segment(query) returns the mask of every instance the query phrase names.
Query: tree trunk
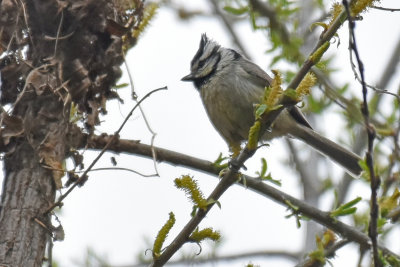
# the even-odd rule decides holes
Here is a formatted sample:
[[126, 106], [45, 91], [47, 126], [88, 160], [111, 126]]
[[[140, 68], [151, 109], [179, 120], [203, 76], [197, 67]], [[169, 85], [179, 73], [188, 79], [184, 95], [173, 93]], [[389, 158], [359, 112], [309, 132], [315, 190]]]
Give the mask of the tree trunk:
[[[51, 217], [44, 212], [55, 202], [55, 192], [62, 187], [61, 181], [64, 163], [75, 143], [72, 129], [77, 130], [77, 126], [70, 123], [70, 108], [72, 102], [76, 108], [72, 116], [81, 117], [86, 129], [86, 133], [92, 133], [94, 127], [99, 121], [98, 114], [106, 112], [105, 105], [106, 100], [119, 97], [111, 89], [121, 75], [120, 65], [123, 61], [121, 36], [118, 30], [127, 31], [120, 24], [118, 12], [123, 11], [123, 6], [113, 6], [119, 1], [97, 0], [68, 0], [64, 1], [50, 0], [1, 0], [0, 5], [0, 56], [1, 85], [0, 104], [11, 108], [9, 112], [1, 111], [0, 148], [4, 153], [4, 170], [5, 174], [0, 210], [0, 266], [42, 266], [47, 238], [52, 234]], [[132, 16], [135, 28], [141, 20], [143, 9], [142, 2], [136, 1], [136, 6], [140, 7]], [[129, 16], [125, 13], [122, 17], [126, 20]]]
[[[51, 233], [38, 223], [41, 223], [50, 229], [50, 217], [42, 215], [55, 200], [55, 187], [54, 178], [56, 173], [43, 167], [44, 163], [38, 152], [43, 151], [43, 145], [49, 146], [51, 144], [56, 144], [49, 153], [61, 163], [65, 155], [65, 122], [61, 115], [62, 105], [53, 97], [39, 96], [26, 103], [26, 110], [25, 119], [31, 122], [32, 129], [24, 134], [26, 138], [20, 138], [10, 154], [5, 157], [5, 177], [3, 185], [2, 202], [2, 207], [0, 215], [0, 266], [42, 266], [47, 237]], [[52, 118], [47, 117], [46, 114], [54, 114]]]
[[[7, 63], [8, 69], [2, 71], [3, 81], [2, 90], [5, 94], [2, 98], [2, 103], [12, 103], [12, 113], [2, 113], [2, 125], [6, 128], [2, 132], [3, 142], [6, 146], [6, 153], [4, 157], [4, 176], [0, 220], [0, 266], [42, 266], [47, 239], [51, 232], [50, 215], [43, 215], [46, 210], [55, 200], [56, 182], [59, 184], [63, 172], [56, 170], [61, 168], [66, 156], [66, 134], [68, 127], [69, 109], [64, 109], [63, 102], [54, 90], [59, 82], [55, 65], [50, 59], [54, 54], [54, 42], [49, 42], [45, 36], [55, 36], [57, 29], [57, 16], [55, 1], [24, 1], [15, 2], [4, 0], [2, 4], [2, 14], [12, 14], [16, 16], [15, 23], [23, 19], [24, 24], [14, 24], [21, 27], [14, 28], [14, 40], [10, 39], [11, 48], [25, 41], [29, 43], [19, 47], [18, 53], [11, 54], [9, 58], [15, 58]], [[2, 30], [9, 31], [12, 24], [4, 23]], [[19, 80], [21, 83], [13, 83], [10, 75], [14, 71], [14, 80]], [[23, 37], [24, 30], [28, 36]]]

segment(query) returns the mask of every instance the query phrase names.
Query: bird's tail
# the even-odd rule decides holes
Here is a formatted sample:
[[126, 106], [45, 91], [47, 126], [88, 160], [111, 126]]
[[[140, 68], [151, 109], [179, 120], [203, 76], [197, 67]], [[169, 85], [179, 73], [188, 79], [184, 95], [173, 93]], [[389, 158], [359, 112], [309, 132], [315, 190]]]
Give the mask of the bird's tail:
[[330, 140], [322, 136], [316, 132], [312, 129], [302, 125], [296, 123], [296, 127], [292, 127], [290, 134], [316, 149], [316, 150], [325, 155], [343, 167], [354, 175], [359, 176], [362, 170], [358, 162], [362, 159], [359, 156]]

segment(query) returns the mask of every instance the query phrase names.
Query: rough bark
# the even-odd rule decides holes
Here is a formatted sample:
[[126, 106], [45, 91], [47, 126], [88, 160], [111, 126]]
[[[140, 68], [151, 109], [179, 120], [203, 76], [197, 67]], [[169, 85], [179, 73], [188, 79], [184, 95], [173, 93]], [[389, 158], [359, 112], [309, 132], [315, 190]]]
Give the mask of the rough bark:
[[[21, 138], [15, 145], [14, 151], [5, 157], [5, 177], [3, 185], [2, 202], [2, 209], [0, 215], [0, 265], [13, 266], [42, 266], [47, 237], [51, 233], [38, 223], [38, 220], [47, 226], [51, 226], [49, 216], [43, 217], [43, 213], [50, 204], [54, 202], [55, 194], [54, 173], [44, 167], [38, 152], [43, 141], [48, 145], [50, 140], [58, 143], [51, 149], [60, 163], [65, 155], [65, 121], [62, 117], [62, 105], [53, 97], [37, 97], [26, 103], [26, 109], [25, 119], [31, 121], [33, 127], [26, 138]], [[56, 116], [52, 118], [46, 117], [51, 111]]]

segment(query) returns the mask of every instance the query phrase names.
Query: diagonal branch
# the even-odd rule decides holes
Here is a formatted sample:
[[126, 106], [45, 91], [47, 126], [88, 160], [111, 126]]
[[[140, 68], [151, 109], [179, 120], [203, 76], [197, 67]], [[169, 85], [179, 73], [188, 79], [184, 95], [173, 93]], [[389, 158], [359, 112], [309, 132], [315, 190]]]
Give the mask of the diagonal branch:
[[[369, 247], [369, 237], [355, 228], [330, 217], [328, 212], [322, 211], [303, 201], [289, 195], [265, 183], [259, 179], [247, 176], [243, 176], [244, 178], [238, 184], [246, 188], [248, 188], [261, 195], [269, 198], [275, 201], [279, 204], [289, 208], [293, 206], [297, 207], [300, 213], [317, 222], [327, 227], [343, 237], [359, 244], [363, 247]], [[157, 147], [153, 147], [157, 153], [159, 161], [174, 165], [178, 165], [201, 171], [211, 175], [217, 176], [222, 169], [213, 165], [211, 162]], [[152, 148], [150, 145], [142, 144], [136, 141], [126, 140], [117, 140], [109, 146], [109, 150], [117, 153], [122, 152], [139, 155], [152, 159]], [[93, 136], [88, 139], [88, 148], [91, 149], [101, 150], [112, 136], [102, 135], [104, 136]], [[378, 245], [384, 255], [391, 255], [400, 260], [400, 257], [382, 245]], [[81, 147], [86, 146], [83, 141]]]

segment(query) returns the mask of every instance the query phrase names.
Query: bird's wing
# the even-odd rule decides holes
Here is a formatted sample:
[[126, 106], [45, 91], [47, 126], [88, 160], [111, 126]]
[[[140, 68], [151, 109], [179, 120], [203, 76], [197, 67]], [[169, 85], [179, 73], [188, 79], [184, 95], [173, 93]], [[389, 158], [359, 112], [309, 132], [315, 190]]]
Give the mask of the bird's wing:
[[[263, 70], [257, 65], [243, 58], [242, 64], [243, 70], [245, 70], [249, 75], [249, 79], [253, 82], [259, 85], [261, 88], [271, 84], [272, 82], [272, 78]], [[293, 118], [296, 121], [300, 124], [312, 129], [311, 125], [309, 123], [306, 119], [304, 115], [299, 109], [298, 107], [294, 106], [287, 109], [289, 113]]]
[[307, 127], [311, 129], [312, 129], [312, 127], [307, 120], [304, 115], [297, 106], [293, 106], [288, 108], [287, 109], [289, 113], [298, 123]]
[[272, 78], [263, 70], [257, 65], [243, 58], [242, 59], [240, 66], [249, 76], [248, 77], [251, 81], [255, 83], [262, 88], [266, 86], [271, 84], [272, 80]]

